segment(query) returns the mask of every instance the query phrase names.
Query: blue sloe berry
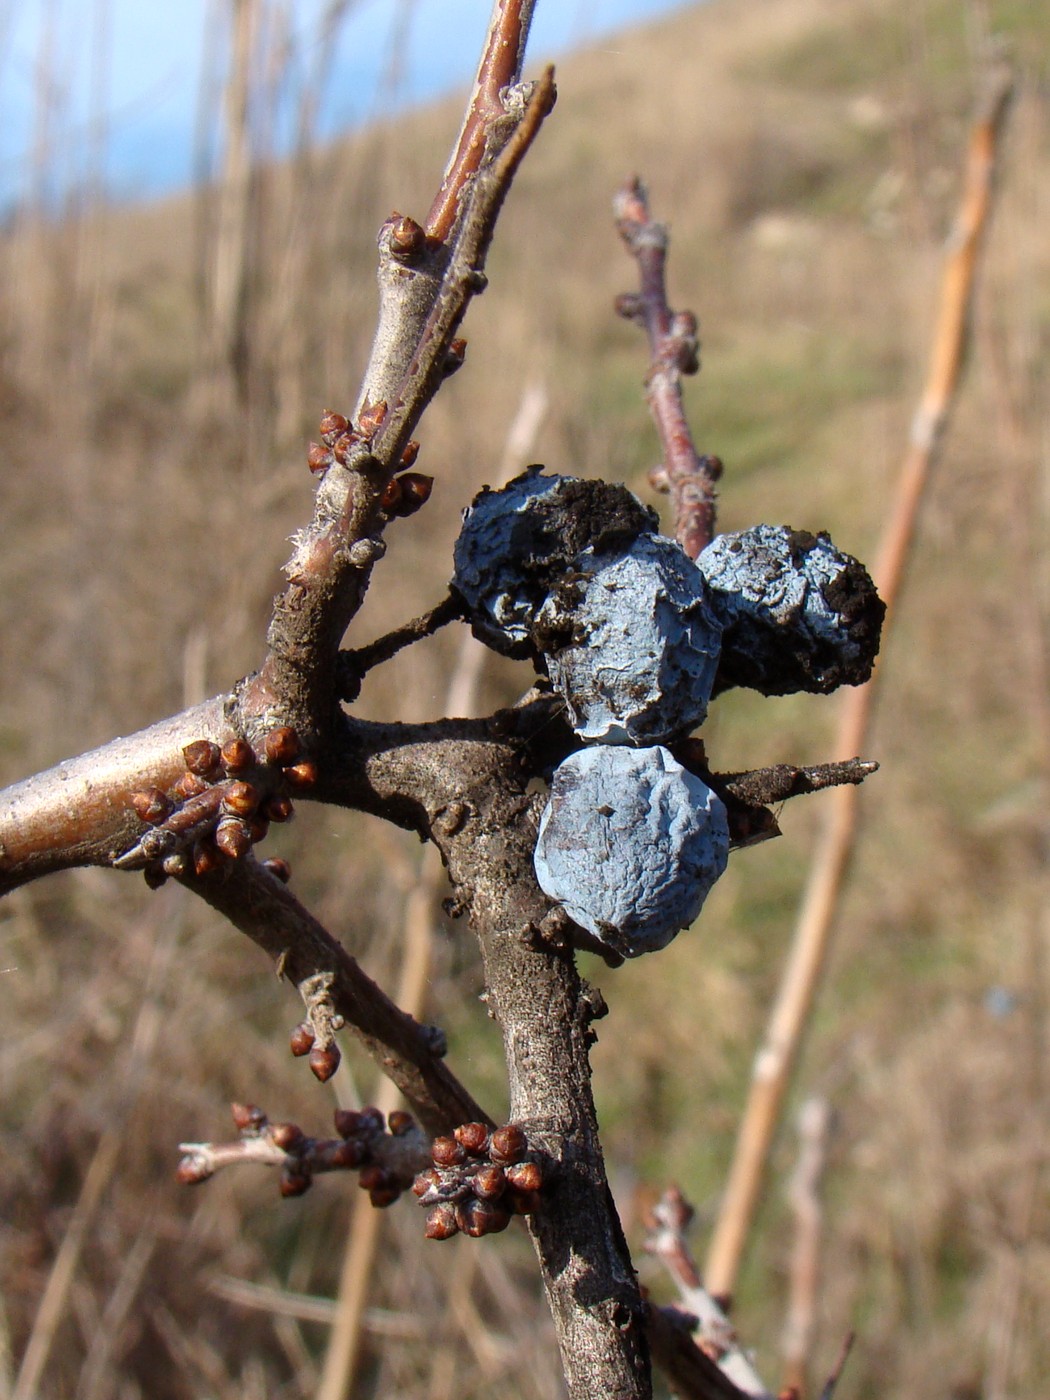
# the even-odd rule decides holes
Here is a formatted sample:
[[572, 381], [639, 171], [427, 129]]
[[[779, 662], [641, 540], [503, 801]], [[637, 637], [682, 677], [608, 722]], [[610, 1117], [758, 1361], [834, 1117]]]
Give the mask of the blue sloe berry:
[[526, 657], [536, 653], [531, 633], [533, 618], [550, 591], [580, 552], [592, 545], [609, 550], [625, 546], [642, 532], [657, 528], [657, 517], [623, 486], [559, 475], [544, 475], [541, 467], [532, 466], [500, 490], [483, 489], [465, 512], [462, 529], [455, 545], [453, 587], [466, 603], [474, 633], [490, 647], [509, 656]]
[[803, 691], [825, 694], [843, 684], [861, 684], [869, 678], [878, 649], [885, 608], [868, 573], [856, 559], [838, 550], [826, 533], [813, 534], [783, 526], [758, 525], [742, 532], [718, 535], [697, 559], [724, 625], [717, 690], [740, 684], [773, 696]]
[[718, 665], [722, 625], [711, 605], [704, 577], [678, 544], [664, 537], [644, 534], [619, 553], [584, 552], [538, 614], [534, 635], [545, 653], [552, 683], [564, 695], [573, 729], [585, 740], [611, 744], [652, 745], [688, 731], [704, 720]]
[[699, 778], [682, 767], [664, 746], [636, 748], [596, 745], [571, 754], [553, 773], [549, 800], [541, 819], [534, 861], [539, 886], [549, 897], [560, 902], [573, 920], [615, 953], [628, 958], [660, 949], [697, 918], [708, 892], [727, 866], [729, 836], [725, 806], [715, 793]]

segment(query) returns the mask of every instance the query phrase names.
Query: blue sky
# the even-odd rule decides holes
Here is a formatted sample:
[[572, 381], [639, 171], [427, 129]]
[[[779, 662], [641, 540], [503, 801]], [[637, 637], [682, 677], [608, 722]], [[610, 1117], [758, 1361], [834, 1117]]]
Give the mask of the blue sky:
[[[46, 138], [47, 194], [54, 199], [84, 184], [91, 172], [101, 170], [107, 190], [121, 200], [148, 197], [185, 185], [192, 180], [195, 124], [203, 76], [221, 74], [224, 57], [222, 41], [205, 37], [222, 30], [207, 19], [227, 14], [231, 0], [9, 0], [0, 4], [0, 208], [25, 198], [33, 192], [33, 151]], [[489, 0], [350, 0], [329, 82], [324, 86], [317, 125], [324, 136], [368, 120], [391, 105], [422, 101], [469, 82], [489, 13]], [[682, 5], [682, 0], [538, 0], [530, 45], [532, 63]], [[326, 7], [324, 0], [293, 0], [284, 7], [291, 14], [299, 74], [307, 72], [316, 55], [318, 18]], [[38, 74], [47, 72], [48, 121], [41, 125]], [[392, 77], [391, 58], [399, 31], [403, 34], [401, 70]]]

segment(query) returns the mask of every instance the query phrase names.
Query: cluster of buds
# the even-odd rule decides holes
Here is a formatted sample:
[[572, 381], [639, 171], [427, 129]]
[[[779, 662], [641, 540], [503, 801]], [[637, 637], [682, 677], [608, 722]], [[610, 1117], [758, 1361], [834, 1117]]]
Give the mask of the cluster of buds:
[[430, 1208], [425, 1230], [427, 1239], [447, 1239], [459, 1232], [475, 1237], [505, 1230], [514, 1216], [532, 1214], [538, 1207], [545, 1174], [535, 1151], [531, 1151], [526, 1133], [519, 1124], [509, 1123], [490, 1132], [484, 1124], [473, 1122], [458, 1126], [451, 1137], [436, 1137], [431, 1148], [432, 1167], [418, 1175], [412, 1189], [422, 1205]]
[[[271, 822], [286, 822], [293, 814], [292, 796], [312, 787], [318, 777], [315, 762], [304, 757], [295, 730], [285, 725], [266, 733], [259, 752], [242, 736], [221, 746], [210, 740], [196, 740], [182, 749], [187, 770], [168, 793], [154, 787], [132, 793], [129, 800], [134, 812], [150, 828], [132, 849], [114, 863], [121, 868], [144, 868], [147, 883], [156, 888], [171, 876], [205, 875], [229, 860], [241, 859], [266, 835]], [[286, 861], [274, 859], [263, 864], [285, 882], [290, 874]]]
[[424, 1149], [423, 1133], [409, 1113], [393, 1111], [385, 1121], [382, 1111], [370, 1106], [360, 1111], [338, 1110], [334, 1113], [336, 1138], [313, 1138], [292, 1122], [271, 1122], [265, 1112], [254, 1105], [234, 1104], [230, 1108], [241, 1139], [229, 1144], [180, 1143], [182, 1155], [176, 1178], [183, 1184], [203, 1183], [223, 1167], [251, 1162], [279, 1168], [279, 1189], [283, 1197], [299, 1196], [308, 1190], [318, 1173], [356, 1169], [359, 1186], [368, 1192], [372, 1205], [382, 1208], [393, 1203], [409, 1185]]
[[[320, 442], [312, 442], [309, 447], [307, 460], [311, 473], [322, 476], [334, 463], [350, 467], [357, 452], [372, 442], [387, 416], [387, 404], [382, 400], [363, 409], [356, 425], [338, 412], [326, 411], [319, 425]], [[381, 508], [388, 519], [411, 516], [425, 504], [431, 494], [433, 478], [408, 470], [415, 462], [419, 449], [418, 441], [409, 441], [402, 452], [396, 475], [387, 485], [381, 499]]]

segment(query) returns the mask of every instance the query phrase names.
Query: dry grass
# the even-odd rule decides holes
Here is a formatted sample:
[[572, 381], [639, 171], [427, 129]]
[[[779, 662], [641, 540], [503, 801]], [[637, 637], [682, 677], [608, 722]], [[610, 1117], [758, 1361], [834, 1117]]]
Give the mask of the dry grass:
[[[947, 440], [886, 669], [873, 749], [884, 768], [865, 794], [865, 835], [798, 1088], [830, 1097], [839, 1117], [827, 1176], [826, 1279], [816, 1356], [828, 1365], [849, 1325], [861, 1334], [840, 1397], [1037, 1400], [1050, 1369], [1045, 1151], [1048, 963], [1045, 790], [1047, 700], [1036, 602], [1045, 609], [1048, 275], [1047, 23], [1036, 7], [885, 0], [721, 0], [562, 64], [557, 114], [509, 202], [487, 293], [472, 313], [467, 365], [427, 416], [421, 466], [438, 477], [428, 510], [397, 527], [359, 626], [362, 640], [435, 601], [447, 576], [460, 507], [497, 466], [524, 385], [541, 375], [552, 399], [535, 454], [553, 467], [643, 483], [656, 449], [641, 403], [641, 338], [607, 311], [631, 277], [608, 218], [610, 192], [630, 169], [642, 171], [673, 230], [672, 297], [701, 314], [706, 363], [689, 397], [701, 443], [727, 460], [721, 522], [731, 529], [761, 518], [823, 528], [864, 558], [877, 538], [921, 372], [973, 76], [973, 45], [982, 15], [1011, 30], [1024, 65], [962, 400]], [[346, 405], [369, 339], [372, 234], [391, 206], [421, 212], [457, 122], [450, 104], [319, 155], [308, 170], [267, 173], [253, 317], [256, 373], [248, 402], [201, 396], [192, 207], [186, 200], [10, 230], [0, 245], [4, 714], [0, 727], [0, 776], [9, 780], [225, 686], [255, 662], [287, 535], [309, 506], [304, 445], [323, 407]], [[310, 1396], [319, 1374], [327, 1326], [231, 1301], [211, 1281], [230, 1277], [320, 1299], [335, 1296], [351, 1186], [328, 1179], [299, 1202], [279, 1203], [271, 1180], [247, 1173], [189, 1192], [171, 1181], [178, 1140], [226, 1133], [226, 1102], [246, 1097], [320, 1130], [335, 1104], [284, 1048], [297, 1012], [254, 952], [177, 890], [150, 895], [136, 881], [85, 871], [31, 887], [0, 906], [3, 1106], [6, 1169], [0, 1187], [0, 1398], [9, 1394], [63, 1240], [81, 1230], [38, 1393], [53, 1397]], [[620, 973], [589, 966], [613, 1007], [593, 1059], [610, 1168], [633, 1235], [635, 1190], [677, 1179], [704, 1210], [719, 1192], [753, 1047], [775, 982], [815, 825], [815, 806], [791, 806], [782, 841], [738, 854], [694, 933]], [[559, 1384], [525, 1242], [511, 1235], [467, 1249], [423, 1245], [410, 1205], [387, 1217], [356, 1395], [556, 1396]], [[402, 907], [418, 848], [358, 817], [305, 810], [282, 839], [302, 895], [387, 986], [396, 984]], [[704, 738], [720, 767], [824, 757], [835, 701], [729, 696], [717, 704]], [[451, 926], [438, 938], [428, 1014], [449, 1028], [456, 1068], [496, 1113], [504, 1096], [495, 1036], [475, 1000], [481, 977], [467, 931]], [[739, 1322], [775, 1380], [790, 1225], [781, 1192], [796, 1150], [786, 1131], [739, 1303]], [[441, 635], [369, 680], [363, 710], [419, 718], [436, 712], [459, 639]], [[487, 708], [526, 683], [522, 669], [492, 661], [478, 704]], [[335, 1092], [370, 1092], [370, 1068], [352, 1057]], [[92, 1161], [98, 1206], [83, 1207]]]

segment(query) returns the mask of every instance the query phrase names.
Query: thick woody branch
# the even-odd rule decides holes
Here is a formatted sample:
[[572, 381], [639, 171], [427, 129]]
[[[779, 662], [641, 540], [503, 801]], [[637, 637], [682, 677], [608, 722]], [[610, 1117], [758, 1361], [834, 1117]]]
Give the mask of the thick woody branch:
[[512, 751], [503, 768], [473, 793], [454, 830], [434, 832], [456, 889], [483, 948], [488, 1009], [500, 1025], [510, 1074], [511, 1114], [557, 1165], [542, 1207], [529, 1221], [558, 1335], [570, 1394], [576, 1400], [597, 1395], [643, 1397], [651, 1394], [643, 1309], [627, 1248], [607, 1185], [590, 1083], [589, 1048], [594, 1038], [591, 1022], [605, 1012], [600, 998], [579, 978], [571, 955], [544, 945], [541, 930], [550, 907], [536, 884], [532, 862], [542, 796], [525, 794], [526, 777]]
[[81, 865], [110, 865], [138, 839], [144, 827], [129, 805], [132, 793], [145, 787], [169, 788], [185, 770], [184, 745], [203, 738], [221, 744], [234, 735], [225, 698], [216, 697], [126, 738], [120, 738], [92, 752], [70, 760], [9, 787], [0, 796], [0, 895], [44, 874]]
[[672, 312], [666, 299], [665, 270], [668, 237], [667, 226], [651, 220], [645, 186], [637, 178], [629, 182], [613, 200], [618, 231], [638, 266], [640, 285], [638, 294], [626, 294], [616, 300], [619, 314], [642, 325], [648, 337], [651, 361], [646, 380], [646, 396], [661, 443], [662, 459], [655, 483], [671, 493], [676, 538], [694, 559], [715, 535], [715, 484], [721, 472], [720, 459], [698, 454], [682, 402], [681, 377], [700, 368], [696, 317], [690, 312]]

